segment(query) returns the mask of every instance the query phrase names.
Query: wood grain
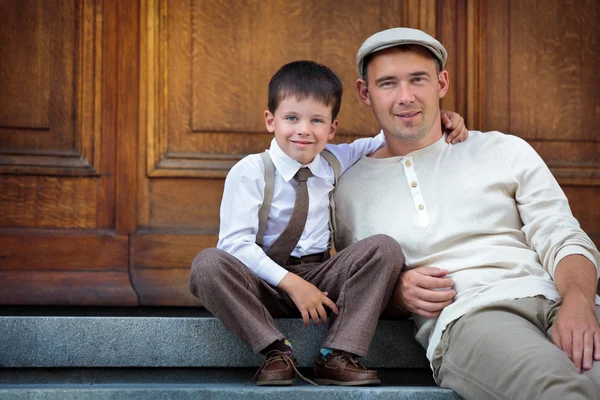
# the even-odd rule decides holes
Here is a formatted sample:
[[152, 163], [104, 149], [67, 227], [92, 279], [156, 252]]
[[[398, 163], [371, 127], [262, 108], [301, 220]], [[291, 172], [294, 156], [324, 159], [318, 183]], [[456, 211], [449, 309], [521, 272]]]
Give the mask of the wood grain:
[[132, 282], [139, 296], [140, 305], [200, 306], [200, 302], [189, 292], [188, 285], [190, 266], [195, 256], [204, 249], [216, 246], [217, 238], [216, 234], [205, 234], [201, 232], [175, 233], [166, 233], [159, 231], [147, 231], [133, 235], [131, 242], [131, 270]]
[[96, 224], [96, 180], [92, 178], [76, 178], [33, 176], [20, 176], [0, 175], [0, 226], [7, 227], [52, 228], [94, 228]]
[[21, 174], [46, 174], [72, 176], [97, 176], [100, 172], [97, 164], [100, 159], [100, 133], [102, 49], [101, 42], [102, 16], [102, 0], [86, 0], [78, 2], [71, 0], [62, 0], [52, 3], [30, 0], [21, 2], [10, 0], [2, 3], [0, 52], [4, 55], [0, 70], [0, 173]]
[[0, 234], [0, 269], [30, 270], [95, 271], [108, 270], [126, 272], [128, 267], [128, 239], [124, 236], [118, 236], [110, 232], [84, 231], [77, 230], [67, 231], [47, 230], [1, 229]]
[[79, 306], [134, 306], [138, 305], [137, 297], [131, 288], [127, 272], [115, 272], [51, 271], [5, 270], [0, 270], [0, 304], [8, 305]]
[[195, 227], [218, 229], [219, 223], [219, 213], [224, 181], [217, 179], [154, 179], [151, 183], [151, 190], [149, 194], [150, 208], [150, 226], [156, 228], [197, 228]]

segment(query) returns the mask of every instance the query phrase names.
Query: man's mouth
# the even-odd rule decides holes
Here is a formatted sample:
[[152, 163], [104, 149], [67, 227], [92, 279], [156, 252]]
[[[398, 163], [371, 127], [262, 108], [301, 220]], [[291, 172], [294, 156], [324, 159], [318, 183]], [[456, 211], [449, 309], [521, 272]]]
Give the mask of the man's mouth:
[[394, 115], [404, 121], [410, 121], [416, 118], [420, 113], [420, 111], [407, 111], [403, 112], [395, 113]]

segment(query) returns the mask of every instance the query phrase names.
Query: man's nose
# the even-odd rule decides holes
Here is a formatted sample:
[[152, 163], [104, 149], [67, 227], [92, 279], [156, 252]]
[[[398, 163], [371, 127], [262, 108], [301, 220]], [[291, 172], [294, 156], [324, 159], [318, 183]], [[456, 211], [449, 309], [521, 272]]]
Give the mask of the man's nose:
[[397, 103], [400, 104], [406, 104], [414, 102], [415, 100], [414, 94], [412, 90], [408, 84], [403, 83], [398, 86], [397, 91]]

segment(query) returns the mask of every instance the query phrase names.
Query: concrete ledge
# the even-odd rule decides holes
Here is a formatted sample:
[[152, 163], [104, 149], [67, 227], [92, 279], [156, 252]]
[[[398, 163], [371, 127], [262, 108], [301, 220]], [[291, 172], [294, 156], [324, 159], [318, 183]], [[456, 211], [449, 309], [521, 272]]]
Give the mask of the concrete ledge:
[[[261, 358], [253, 354], [249, 348], [214, 317], [92, 316], [18, 316], [11, 315], [0, 317], [0, 337], [2, 341], [0, 348], [0, 368], [43, 367], [253, 367], [259, 365]], [[413, 338], [413, 322], [406, 320], [381, 320], [379, 324], [368, 357], [363, 360], [371, 368], [429, 368], [424, 350]], [[311, 366], [324, 332], [324, 327], [303, 327], [301, 319], [277, 319], [277, 326], [292, 342], [301, 367]]]
[[460, 400], [460, 397], [450, 390], [428, 387], [387, 387], [383, 386], [355, 388], [298, 386], [290, 387], [273, 387], [269, 388], [250, 386], [239, 384], [215, 385], [179, 385], [158, 384], [154, 385], [106, 385], [86, 386], [82, 385], [68, 386], [64, 385], [48, 386], [0, 386], [0, 397], [4, 400], [22, 400], [26, 399], [47, 400], [55, 399], [59, 400], [132, 399], [148, 400], [159, 399], [182, 400], [204, 398], [214, 399], [241, 400], [284, 399], [293, 400], [361, 400], [365, 399], [400, 400]]

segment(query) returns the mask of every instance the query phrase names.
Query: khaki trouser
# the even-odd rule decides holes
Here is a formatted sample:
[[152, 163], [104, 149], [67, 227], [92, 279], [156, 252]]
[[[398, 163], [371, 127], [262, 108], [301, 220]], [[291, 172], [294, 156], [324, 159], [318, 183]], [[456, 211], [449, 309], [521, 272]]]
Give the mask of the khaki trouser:
[[[381, 313], [389, 301], [404, 262], [402, 250], [395, 240], [385, 235], [376, 235], [355, 243], [324, 262], [298, 263], [298, 259], [290, 259], [286, 268], [314, 285], [323, 292], [328, 292], [328, 296], [339, 307], [339, 315], [330, 314], [328, 329], [321, 346], [347, 351], [360, 356], [366, 356]], [[294, 303], [284, 291], [273, 287], [258, 278], [238, 259], [218, 249], [208, 249], [201, 252], [192, 263], [189, 285], [190, 291], [199, 298], [203, 305], [258, 353], [275, 340], [284, 338], [274, 324], [273, 316], [300, 316]]]
[[[499, 302], [467, 314], [450, 324], [443, 333], [441, 340], [433, 355], [434, 378], [441, 387], [450, 388], [466, 399], [551, 400], [583, 399], [588, 400], [600, 399], [600, 362], [594, 362], [592, 370], [580, 374], [565, 353], [551, 342], [550, 333], [560, 305], [541, 296]], [[596, 305], [596, 316], [600, 322], [600, 307]]]

